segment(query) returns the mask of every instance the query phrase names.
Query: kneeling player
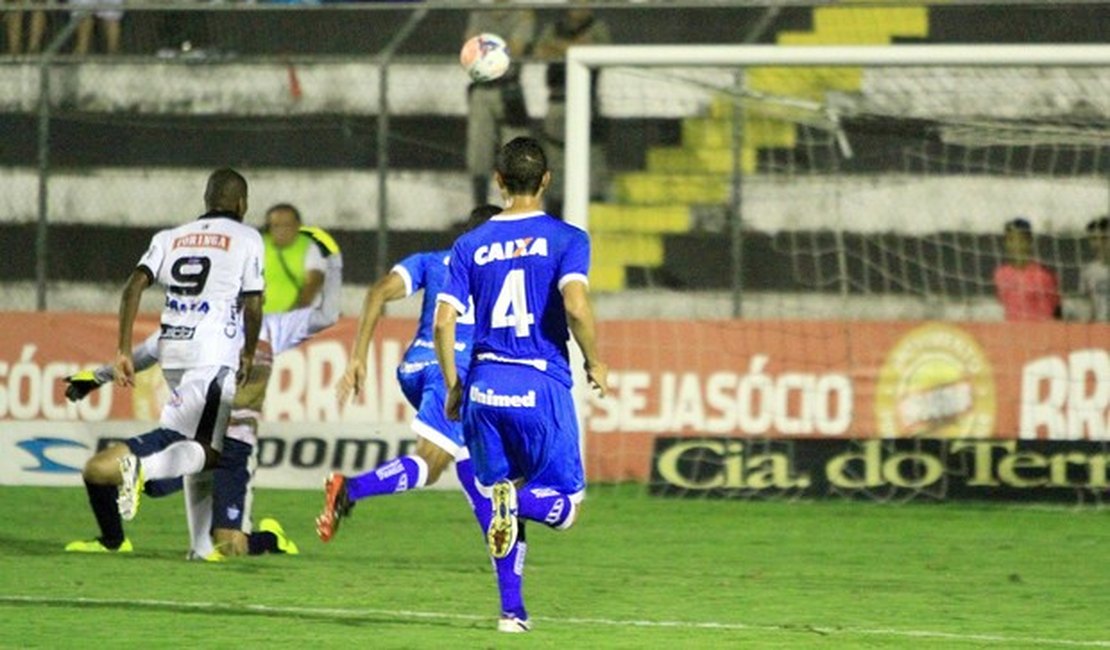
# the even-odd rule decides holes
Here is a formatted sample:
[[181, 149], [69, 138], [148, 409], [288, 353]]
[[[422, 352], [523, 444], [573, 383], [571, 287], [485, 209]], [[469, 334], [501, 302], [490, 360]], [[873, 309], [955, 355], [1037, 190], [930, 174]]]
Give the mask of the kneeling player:
[[[223, 449], [214, 471], [184, 482], [191, 543], [189, 558], [219, 561], [227, 555], [263, 554], [269, 552], [296, 554], [299, 550], [275, 519], [263, 518], [257, 531], [252, 531], [251, 516], [253, 497], [254, 452], [258, 428], [274, 357], [334, 324], [338, 320], [342, 277], [342, 256], [337, 244], [327, 233], [317, 228], [304, 227], [301, 231], [312, 238], [326, 260], [325, 279], [319, 303], [313, 307], [264, 316], [255, 360], [246, 383], [236, 391]], [[75, 402], [113, 378], [112, 367], [104, 366], [68, 377], [67, 397]], [[159, 362], [156, 333], [135, 349], [135, 364], [139, 371]], [[181, 491], [183, 480], [147, 481], [143, 491], [154, 498]], [[99, 551], [95, 541], [70, 543], [66, 551]], [[132, 549], [129, 540], [125, 548]]]

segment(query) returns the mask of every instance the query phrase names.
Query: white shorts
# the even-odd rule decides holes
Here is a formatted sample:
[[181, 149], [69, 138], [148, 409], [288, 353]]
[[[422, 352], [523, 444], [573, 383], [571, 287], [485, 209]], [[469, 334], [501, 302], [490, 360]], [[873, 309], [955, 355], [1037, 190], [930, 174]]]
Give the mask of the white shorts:
[[170, 396], [162, 410], [160, 421], [161, 427], [177, 432], [186, 437], [210, 446], [217, 451], [221, 450], [233, 399], [236, 390], [235, 373], [229, 368], [222, 365], [188, 369], [172, 369], [163, 371], [166, 382], [171, 391]]

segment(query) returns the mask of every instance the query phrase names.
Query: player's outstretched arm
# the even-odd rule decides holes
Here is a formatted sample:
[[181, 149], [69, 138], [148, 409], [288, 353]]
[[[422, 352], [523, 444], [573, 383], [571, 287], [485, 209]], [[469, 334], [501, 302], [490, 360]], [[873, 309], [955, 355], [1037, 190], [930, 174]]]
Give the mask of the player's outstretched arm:
[[[112, 365], [107, 364], [91, 370], [84, 370], [68, 376], [63, 379], [66, 384], [65, 395], [70, 402], [77, 402], [83, 399], [104, 384], [114, 380], [114, 370]], [[133, 358], [133, 367], [137, 373], [147, 369], [159, 362], [158, 344], [159, 332], [155, 331], [138, 346], [132, 350]]]
[[462, 389], [459, 383], [457, 367], [455, 361], [456, 327], [458, 313], [455, 307], [445, 302], [439, 302], [436, 309], [434, 325], [434, 345], [437, 358], [448, 392], [445, 407], [447, 415], [451, 420], [459, 420], [462, 394]]
[[134, 322], [137, 314], [143, 291], [152, 284], [152, 274], [144, 267], [139, 266], [131, 275], [122, 293], [119, 311], [119, 326], [117, 344], [117, 351], [113, 369], [116, 384], [120, 386], [128, 386], [133, 385], [135, 371], [132, 353], [132, 339]]
[[406, 297], [407, 289], [404, 280], [398, 273], [391, 271], [372, 285], [367, 291], [359, 318], [358, 328], [346, 371], [337, 386], [337, 397], [340, 404], [345, 403], [351, 395], [361, 393], [365, 382], [366, 364], [370, 343], [377, 325], [384, 312], [385, 303]]
[[571, 281], [566, 284], [562, 291], [568, 326], [585, 359], [585, 370], [591, 386], [602, 396], [606, 394], [608, 366], [600, 360], [596, 343], [596, 325], [585, 282]]

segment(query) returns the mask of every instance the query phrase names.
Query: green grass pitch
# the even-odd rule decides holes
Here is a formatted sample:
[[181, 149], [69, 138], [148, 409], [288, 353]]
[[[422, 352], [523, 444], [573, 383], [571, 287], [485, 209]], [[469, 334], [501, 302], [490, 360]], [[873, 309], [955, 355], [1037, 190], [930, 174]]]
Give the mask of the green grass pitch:
[[498, 610], [495, 586], [478, 532], [460, 493], [425, 492], [361, 502], [332, 544], [319, 543], [311, 527], [322, 496], [317, 492], [265, 490], [256, 495], [256, 516], [276, 515], [302, 549], [300, 556], [249, 558], [223, 564], [184, 562], [187, 542], [180, 498], [148, 499], [128, 530], [137, 552], [121, 556], [65, 554], [62, 546], [95, 530], [83, 490], [0, 487], [0, 648], [196, 647], [335, 648], [996, 648], [1110, 647], [1110, 526], [1103, 510], [947, 503], [892, 506], [838, 501], [809, 503], [671, 500], [646, 497], [640, 487], [593, 487], [578, 527], [562, 534], [530, 526], [525, 590], [535, 629], [529, 635], [500, 635], [493, 630]]

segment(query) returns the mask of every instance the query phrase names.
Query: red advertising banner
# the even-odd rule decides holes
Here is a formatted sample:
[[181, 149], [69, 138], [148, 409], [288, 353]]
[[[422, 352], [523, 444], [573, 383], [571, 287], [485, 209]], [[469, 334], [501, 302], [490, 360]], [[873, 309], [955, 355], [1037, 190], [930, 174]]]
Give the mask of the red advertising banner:
[[612, 367], [610, 397], [589, 402], [587, 453], [590, 476], [611, 479], [643, 479], [651, 461], [651, 447], [655, 436], [721, 435], [768, 438], [984, 438], [1058, 440], [1107, 440], [1110, 436], [1110, 324], [809, 321], [624, 321], [602, 323], [600, 338], [604, 355]]
[[[655, 436], [715, 436], [793, 439], [902, 438], [991, 438], [1037, 440], [1107, 440], [1110, 436], [1110, 324], [797, 321], [636, 321], [600, 322], [599, 340], [611, 369], [609, 397], [584, 402], [588, 475], [593, 480], [648, 479]], [[112, 359], [117, 327], [115, 315], [63, 313], [0, 313], [0, 433], [4, 420], [101, 421], [112, 419], [155, 420], [165, 391], [158, 373], [144, 373], [135, 389], [121, 390], [106, 386], [80, 405], [65, 402], [61, 377]], [[356, 322], [348, 317], [335, 327], [277, 358], [264, 414], [267, 421], [404, 423], [412, 414], [393, 375], [416, 324], [409, 319], [384, 319], [373, 351], [367, 391], [354, 403], [341, 407], [335, 401], [334, 384], [346, 364]], [[136, 337], [153, 332], [156, 321], [146, 317], [137, 329]]]

